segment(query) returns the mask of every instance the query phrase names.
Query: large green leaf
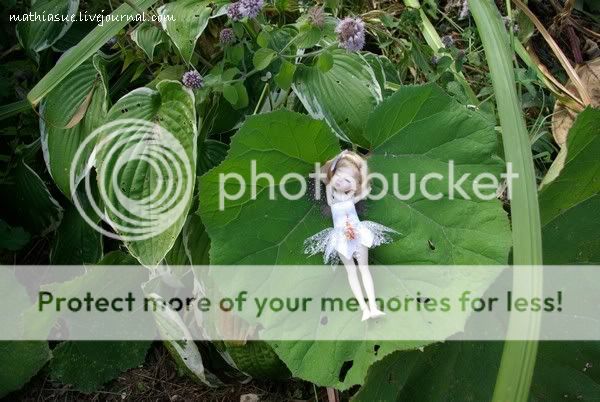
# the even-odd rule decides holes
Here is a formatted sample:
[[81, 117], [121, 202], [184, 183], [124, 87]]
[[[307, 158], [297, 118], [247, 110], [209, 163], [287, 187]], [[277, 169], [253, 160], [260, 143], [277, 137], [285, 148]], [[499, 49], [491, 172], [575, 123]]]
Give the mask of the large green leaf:
[[[12, 391], [20, 389], [27, 382], [44, 366], [51, 356], [47, 342], [41, 342], [1, 341], [0, 346], [0, 398]], [[22, 285], [18, 283], [13, 272], [6, 268], [0, 268], [0, 293], [9, 300], [14, 301], [14, 305], [26, 306], [30, 301], [25, 289]], [[12, 323], [13, 328], [4, 328], [3, 332], [6, 332], [15, 339], [20, 339], [22, 328], [22, 318], [19, 311], [9, 305], [0, 305], [0, 313], [5, 323]]]
[[[483, 172], [498, 175], [503, 166], [493, 155], [496, 145], [496, 135], [492, 123], [454, 101], [434, 85], [402, 88], [378, 107], [368, 118], [364, 139], [371, 143], [370, 171], [384, 175], [392, 184], [394, 174], [400, 174], [399, 191], [406, 195], [407, 177], [411, 172], [419, 179], [426, 173], [437, 172], [444, 176], [435, 189], [442, 193], [441, 199], [432, 202], [419, 195], [402, 202], [391, 194], [378, 201], [367, 201], [367, 218], [395, 229], [401, 234], [394, 243], [374, 249], [370, 254], [376, 263], [397, 264], [506, 264], [510, 247], [510, 234], [507, 216], [498, 200], [485, 201], [476, 199], [471, 188], [474, 174]], [[291, 264], [320, 263], [320, 256], [309, 258], [302, 254], [302, 242], [309, 236], [330, 225], [329, 219], [322, 215], [318, 204], [306, 197], [293, 201], [282, 198], [275, 187], [284, 174], [294, 171], [305, 177], [314, 169], [313, 162], [324, 162], [339, 151], [336, 140], [324, 125], [307, 117], [281, 111], [250, 118], [233, 138], [229, 154], [223, 163], [203, 176], [200, 183], [200, 213], [211, 239], [211, 264]], [[411, 349], [422, 344], [418, 342], [388, 343], [375, 350], [375, 342], [274, 342], [277, 354], [288, 366], [294, 375], [320, 384], [344, 388], [361, 383], [368, 368], [371, 364], [397, 349]], [[263, 179], [255, 183], [257, 196], [252, 200], [250, 188], [237, 200], [223, 200], [223, 210], [219, 210], [219, 182], [229, 194], [236, 194], [241, 187], [236, 180], [228, 180], [220, 174], [237, 173], [250, 184], [251, 160], [256, 160], [257, 173], [268, 172], [274, 176], [274, 186]], [[448, 160], [454, 160], [457, 176], [470, 173], [463, 186], [470, 201], [457, 192], [451, 200], [448, 193]], [[287, 182], [287, 192], [295, 193], [299, 186], [296, 182]], [[276, 200], [269, 200], [269, 193], [273, 188]], [[375, 181], [374, 192], [379, 192]]]
[[0, 189], [2, 196], [3, 209], [6, 208], [11, 218], [18, 216], [23, 227], [32, 234], [45, 234], [54, 230], [58, 227], [63, 214], [63, 209], [53, 196], [50, 193], [47, 186], [37, 173], [28, 165], [23, 161], [19, 161], [17, 165], [11, 173], [12, 182], [1, 184]]
[[30, 12], [36, 15], [40, 18], [48, 18], [51, 16], [56, 16], [53, 21], [35, 21], [20, 22], [17, 24], [16, 31], [19, 41], [25, 50], [36, 53], [50, 47], [65, 34], [73, 23], [72, 17], [75, 15], [79, 6], [79, 0], [36, 0], [31, 2], [32, 6]]
[[[418, 402], [475, 401], [484, 401], [491, 400], [502, 351], [502, 342], [458, 342], [454, 341], [430, 346], [423, 351], [397, 352], [387, 357], [370, 368], [364, 385], [352, 399], [353, 402], [363, 402], [382, 401], [389, 402], [412, 401]], [[586, 400], [595, 400], [600, 393], [600, 373], [594, 369], [594, 363], [600, 356], [600, 344], [596, 342], [542, 342], [540, 346], [531, 388], [530, 401]]]
[[544, 263], [549, 264], [571, 264], [575, 263], [594, 264], [600, 263], [600, 195], [600, 162], [598, 158], [600, 154], [600, 110], [589, 108], [580, 113], [569, 133], [566, 146], [566, 155], [563, 161], [557, 160], [559, 174], [553, 181], [543, 186], [540, 192], [540, 210], [543, 229]]
[[178, 0], [161, 6], [158, 10], [159, 16], [163, 17], [162, 21], [162, 26], [178, 49], [186, 63], [190, 63], [197, 40], [207, 26], [212, 10], [208, 5], [208, 1], [186, 0]]
[[29, 341], [0, 341], [0, 398], [11, 392], [19, 389], [25, 384], [45, 365], [52, 355], [47, 342]]
[[[389, 184], [397, 181], [400, 194], [409, 194], [408, 173], [414, 173], [417, 184], [426, 174], [437, 173], [445, 177], [434, 186], [444, 196], [437, 200], [426, 199], [417, 189], [417, 194], [404, 202], [395, 197], [391, 189], [383, 199], [368, 203], [367, 217], [396, 229], [403, 236], [392, 245], [376, 249], [373, 254], [377, 262], [385, 264], [505, 264], [511, 244], [508, 220], [498, 200], [483, 201], [473, 193], [473, 177], [480, 173], [499, 174], [503, 168], [501, 163], [494, 155], [496, 140], [493, 124], [478, 113], [470, 110], [454, 101], [436, 85], [404, 86], [388, 99], [370, 115], [366, 127], [366, 139], [371, 143], [372, 155], [369, 159], [369, 170], [383, 174]], [[454, 191], [454, 200], [449, 196], [449, 162], [453, 160], [455, 183], [465, 174], [469, 174], [462, 187], [469, 199]], [[374, 194], [379, 191], [379, 183], [374, 181]], [[401, 180], [393, 180], [396, 173]]]
[[86, 223], [74, 207], [70, 207], [65, 212], [62, 220], [56, 232], [54, 243], [50, 256], [51, 264], [58, 265], [68, 265], [91, 264], [98, 262], [102, 256], [103, 249], [102, 238], [101, 234]]
[[[195, 100], [192, 92], [176, 81], [163, 81], [157, 84], [157, 92], [147, 88], [136, 89], [120, 99], [109, 111], [107, 121], [114, 124], [103, 132], [103, 145], [99, 151], [97, 170], [100, 185], [104, 192], [103, 202], [108, 205], [107, 216], [116, 231], [122, 236], [129, 250], [142, 264], [157, 265], [172, 247], [185, 221], [191, 202], [195, 179], [198, 131], [196, 125]], [[136, 236], [136, 230], [145, 227], [150, 229], [147, 238]], [[134, 206], [128, 205], [129, 200], [145, 200], [155, 205], [145, 209], [150, 204], [143, 205], [133, 202]], [[152, 163], [131, 155], [143, 156], [147, 152]], [[140, 125], [140, 120], [148, 125]], [[125, 203], [122, 197], [128, 198]]]
[[85, 147], [84, 151], [75, 172], [79, 176], [84, 172], [84, 164], [93, 149], [94, 141], [83, 144], [86, 139], [105, 119], [108, 108], [108, 80], [106, 76], [106, 68], [104, 59], [99, 55], [95, 55], [66, 77], [62, 84], [49, 93], [40, 106], [40, 127], [42, 146], [46, 163], [49, 171], [56, 184], [65, 195], [70, 199], [74, 189], [70, 188], [70, 170], [76, 154], [81, 145]]
[[[257, 200], [252, 201], [249, 187], [238, 201], [225, 201], [225, 209], [220, 212], [219, 199], [220, 174], [238, 173], [251, 184], [251, 160], [256, 160], [257, 172], [270, 172], [278, 182], [286, 173], [294, 172], [306, 177], [314, 170], [314, 164], [332, 158], [339, 150], [338, 141], [324, 123], [289, 111], [278, 111], [267, 114], [251, 116], [233, 138], [228, 155], [225, 161], [201, 177], [199, 186], [200, 202], [200, 215], [212, 242], [210, 254], [212, 264], [290, 264], [309, 261], [318, 264], [318, 257], [308, 261], [302, 251], [302, 241], [323, 226], [319, 207], [307, 197], [295, 201], [283, 199], [269, 200], [270, 185], [264, 180], [257, 183]], [[224, 187], [229, 193], [234, 194], [240, 189], [239, 182], [229, 179]], [[299, 183], [290, 181], [288, 186], [291, 193], [296, 192]], [[269, 221], [277, 222], [276, 226], [264, 223]]]
[[359, 54], [336, 51], [333, 55], [333, 67], [324, 73], [317, 67], [299, 66], [295, 74], [293, 89], [310, 115], [317, 119], [324, 119], [341, 139], [365, 147], [369, 147], [365, 135], [365, 123], [372, 109], [383, 100], [382, 91], [376, 76], [368, 62]]
[[50, 363], [50, 374], [52, 379], [63, 383], [72, 385], [77, 389], [84, 392], [96, 391], [103, 384], [115, 378], [124, 371], [141, 365], [152, 342], [86, 341], [68, 341], [60, 344], [53, 351], [54, 356]]

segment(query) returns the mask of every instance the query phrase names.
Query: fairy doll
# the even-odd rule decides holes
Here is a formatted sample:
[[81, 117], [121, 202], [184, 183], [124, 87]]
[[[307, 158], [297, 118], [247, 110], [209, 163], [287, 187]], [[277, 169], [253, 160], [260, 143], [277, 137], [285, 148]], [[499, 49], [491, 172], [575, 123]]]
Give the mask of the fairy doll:
[[[335, 265], [341, 261], [346, 268], [348, 279], [351, 289], [359, 304], [362, 311], [362, 320], [379, 317], [386, 314], [377, 308], [373, 280], [369, 270], [368, 261], [368, 249], [391, 241], [390, 233], [397, 233], [392, 229], [380, 224], [370, 221], [360, 221], [357, 214], [355, 204], [367, 197], [371, 190], [368, 178], [368, 171], [367, 162], [358, 154], [348, 151], [343, 151], [335, 158], [327, 162], [322, 169], [323, 177], [322, 181], [325, 185], [327, 203], [330, 208], [333, 221], [333, 228], [327, 228], [305, 240], [305, 253], [312, 255], [324, 253], [324, 263]], [[360, 272], [361, 279], [367, 296], [368, 304], [365, 300], [357, 272]]]

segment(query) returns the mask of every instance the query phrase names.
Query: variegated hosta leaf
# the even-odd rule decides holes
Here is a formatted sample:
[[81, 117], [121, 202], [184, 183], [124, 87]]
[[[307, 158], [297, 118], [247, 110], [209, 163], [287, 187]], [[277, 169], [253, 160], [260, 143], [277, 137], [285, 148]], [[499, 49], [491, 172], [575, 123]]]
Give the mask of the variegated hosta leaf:
[[172, 247], [183, 226], [191, 203], [196, 176], [197, 136], [195, 101], [193, 93], [177, 81], [163, 81], [158, 83], [156, 91], [146, 88], [136, 89], [119, 100], [108, 113], [107, 124], [102, 127], [97, 146], [98, 156], [97, 165], [99, 192], [104, 205], [104, 217], [124, 242], [133, 256], [146, 265], [157, 265]]
[[164, 43], [168, 43], [165, 32], [157, 26], [149, 22], [144, 22], [131, 32], [131, 39], [143, 50], [150, 60], [154, 60], [154, 54], [158, 46]]
[[[42, 147], [48, 170], [60, 190], [70, 199], [75, 189], [71, 188], [69, 177], [75, 155], [80, 147], [84, 147], [81, 161], [86, 160], [93, 148], [93, 142], [83, 144], [86, 139], [105, 120], [108, 109], [108, 80], [106, 74], [106, 61], [98, 53], [74, 70], [70, 75], [43, 100], [40, 106], [40, 127]], [[74, 172], [79, 176], [83, 173], [84, 168], [83, 163], [79, 163]]]
[[190, 63], [196, 42], [206, 27], [212, 11], [207, 1], [187, 0], [179, 0], [165, 4], [158, 9], [158, 13], [162, 18], [161, 22], [163, 28], [169, 36], [179, 51], [186, 63]]
[[59, 18], [54, 21], [24, 21], [17, 24], [16, 31], [18, 39], [25, 50], [36, 53], [48, 48], [51, 46], [64, 35], [73, 23], [73, 19], [68, 17], [73, 15], [77, 12], [79, 5], [79, 0], [38, 0], [31, 1], [32, 5], [30, 12], [41, 17], [58, 16]]
[[369, 146], [364, 134], [366, 121], [371, 111], [383, 100], [382, 89], [376, 75], [370, 65], [360, 54], [348, 53], [336, 50], [333, 54], [333, 67], [324, 73], [317, 67], [299, 66], [295, 74], [294, 91], [310, 115], [316, 119], [324, 119], [333, 130], [335, 134], [343, 140], [365, 147]]

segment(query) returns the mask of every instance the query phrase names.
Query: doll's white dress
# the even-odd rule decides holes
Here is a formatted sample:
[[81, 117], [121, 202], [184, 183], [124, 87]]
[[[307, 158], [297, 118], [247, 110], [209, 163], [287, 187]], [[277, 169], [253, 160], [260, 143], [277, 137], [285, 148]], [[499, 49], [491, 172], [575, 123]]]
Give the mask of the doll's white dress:
[[305, 248], [304, 252], [312, 256], [318, 253], [324, 253], [324, 263], [334, 265], [339, 263], [340, 259], [338, 253], [349, 259], [355, 256], [359, 253], [361, 245], [370, 248], [383, 244], [388, 243], [392, 241], [390, 234], [398, 232], [390, 228], [372, 221], [360, 221], [357, 214], [353, 200], [347, 200], [334, 203], [331, 205], [331, 209], [333, 221], [333, 228], [327, 228], [306, 239], [304, 243]]

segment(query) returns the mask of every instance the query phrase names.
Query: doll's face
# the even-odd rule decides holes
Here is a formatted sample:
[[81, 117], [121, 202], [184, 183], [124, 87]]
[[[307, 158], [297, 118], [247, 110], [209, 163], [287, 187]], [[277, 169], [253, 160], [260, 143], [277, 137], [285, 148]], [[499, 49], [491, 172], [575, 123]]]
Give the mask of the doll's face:
[[358, 190], [357, 169], [353, 165], [341, 164], [341, 166], [338, 166], [334, 174], [331, 178], [330, 183], [334, 190], [340, 193], [349, 195], [353, 195]]

